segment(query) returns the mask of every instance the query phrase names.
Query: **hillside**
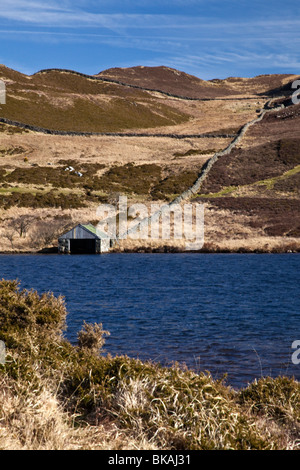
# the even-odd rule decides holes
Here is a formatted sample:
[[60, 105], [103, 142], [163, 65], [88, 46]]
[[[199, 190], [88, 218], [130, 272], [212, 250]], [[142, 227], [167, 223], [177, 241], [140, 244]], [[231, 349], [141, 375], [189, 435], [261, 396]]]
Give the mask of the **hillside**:
[[204, 99], [227, 98], [242, 95], [275, 95], [282, 92], [286, 85], [295, 79], [293, 75], [267, 75], [250, 78], [237, 78], [231, 77], [224, 80], [217, 79], [206, 81], [178, 70], [163, 66], [159, 67], [150, 67], [139, 66], [130, 68], [113, 68], [101, 72], [96, 76], [119, 81], [128, 84], [149, 89], [158, 90], [175, 95], [182, 96], [193, 99]]
[[[294, 75], [269, 75], [250, 78], [234, 78], [206, 81], [166, 67], [135, 67], [128, 69], [110, 69], [93, 76], [62, 70], [48, 70], [27, 76], [1, 65], [0, 78], [6, 82], [7, 104], [0, 106], [0, 171], [1, 251], [36, 250], [52, 245], [63, 230], [77, 223], [97, 223], [96, 208], [103, 202], [115, 203], [119, 194], [128, 195], [128, 204], [139, 202], [146, 204], [170, 202], [195, 183], [205, 165], [218, 152], [228, 147], [246, 123], [255, 120], [264, 108], [268, 109], [270, 97], [275, 98], [274, 107], [284, 104], [285, 108], [270, 112], [248, 130], [239, 143], [230, 153], [219, 158], [213, 166], [192, 202], [205, 204], [205, 251], [291, 251], [300, 249], [299, 183], [300, 167], [300, 107], [291, 103], [291, 83], [298, 77]], [[127, 241], [116, 249], [135, 250], [182, 250], [182, 242], [174, 240]], [[65, 171], [71, 165], [78, 173]]]
[[[259, 123], [250, 129], [241, 148], [234, 149], [229, 155], [224, 157], [217, 162], [212, 169], [209, 176], [202, 187], [200, 200], [207, 200], [214, 212], [226, 211], [228, 220], [244, 219], [243, 231], [250, 230], [258, 237], [282, 237], [283, 241], [299, 239], [300, 235], [300, 213], [299, 208], [300, 186], [300, 105], [296, 105], [267, 116]], [[224, 231], [221, 238], [228, 239], [228, 235]]]
[[100, 77], [118, 81], [135, 86], [142, 87], [147, 89], [158, 90], [174, 95], [196, 99], [215, 98], [221, 96], [223, 97], [234, 94], [234, 90], [222, 83], [215, 83], [202, 80], [196, 77], [174, 69], [166, 67], [148, 67], [139, 66], [130, 68], [112, 68], [99, 73], [97, 76]]
[[125, 129], [146, 128], [171, 125], [183, 122], [188, 119], [188, 115], [180, 112], [166, 104], [153, 99], [145, 92], [114, 84], [86, 78], [82, 76], [70, 73], [51, 71], [44, 73], [38, 73], [32, 76], [26, 76], [2, 67], [0, 71], [0, 78], [7, 83], [7, 102], [1, 111], [1, 117], [35, 126], [53, 130], [100, 133], [121, 131]]

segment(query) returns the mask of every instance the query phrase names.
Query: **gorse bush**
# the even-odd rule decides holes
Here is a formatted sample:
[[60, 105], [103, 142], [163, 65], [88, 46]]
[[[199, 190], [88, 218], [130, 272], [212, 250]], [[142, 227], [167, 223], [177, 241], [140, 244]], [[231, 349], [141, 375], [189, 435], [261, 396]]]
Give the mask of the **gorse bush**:
[[0, 123], [0, 133], [6, 133], [10, 135], [21, 134], [30, 132], [26, 129], [23, 129], [18, 127], [12, 126], [6, 124]]
[[269, 449], [296, 448], [299, 437], [299, 383], [292, 379], [282, 378], [261, 380], [240, 391], [233, 390], [222, 381], [215, 381], [208, 372], [199, 374], [181, 368], [177, 365], [167, 367], [122, 356], [115, 357], [102, 355], [106, 332], [101, 324], [90, 325], [86, 323], [78, 334], [78, 343], [72, 345], [62, 336], [66, 326], [67, 312], [63, 297], [56, 297], [51, 293], [38, 294], [35, 290], [21, 290], [18, 281], [1, 280], [0, 285], [0, 339], [5, 342], [7, 351], [6, 363], [0, 366], [0, 448], [40, 449], [73, 448], [91, 448], [124, 449], [128, 448], [197, 450], [206, 449]]
[[242, 403], [246, 403], [250, 405], [255, 413], [269, 416], [283, 423], [293, 422], [296, 427], [300, 430], [300, 389], [299, 384], [290, 378], [284, 377], [279, 377], [273, 380], [269, 378], [257, 380], [247, 388], [241, 392], [240, 396]]
[[24, 332], [43, 328], [43, 332], [48, 331], [51, 335], [55, 334], [60, 335], [65, 327], [66, 314], [67, 314], [62, 297], [56, 297], [51, 293], [45, 293], [39, 296], [37, 292], [32, 290], [19, 290], [17, 280], [10, 281], [2, 280], [0, 283], [0, 332], [5, 338], [5, 333], [10, 333], [16, 331], [21, 335]]

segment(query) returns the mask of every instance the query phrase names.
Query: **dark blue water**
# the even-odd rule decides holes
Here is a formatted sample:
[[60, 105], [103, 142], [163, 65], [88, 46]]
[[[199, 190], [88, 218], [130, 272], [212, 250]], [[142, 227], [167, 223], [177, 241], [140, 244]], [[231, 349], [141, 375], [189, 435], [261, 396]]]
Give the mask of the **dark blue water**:
[[73, 342], [84, 321], [102, 323], [104, 329], [111, 333], [106, 342], [106, 351], [112, 354], [125, 354], [143, 359], [150, 359], [166, 364], [178, 361], [198, 371], [209, 370], [216, 379], [228, 373], [227, 383], [237, 387], [243, 386], [261, 376], [291, 375], [300, 381], [300, 366], [292, 363], [292, 343], [300, 338], [299, 324], [300, 314], [300, 285], [299, 274], [300, 254], [277, 255], [217, 254], [110, 254], [99, 256], [22, 255], [0, 256], [0, 277], [7, 279], [20, 279], [22, 288], [35, 288], [40, 292], [49, 291], [65, 296], [68, 313], [66, 336]]

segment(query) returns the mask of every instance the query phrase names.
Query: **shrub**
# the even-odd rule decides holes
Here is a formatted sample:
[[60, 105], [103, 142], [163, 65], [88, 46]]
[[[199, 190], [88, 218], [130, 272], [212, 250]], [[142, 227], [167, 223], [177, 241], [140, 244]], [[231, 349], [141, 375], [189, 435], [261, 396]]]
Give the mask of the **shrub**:
[[0, 195], [0, 205], [5, 209], [15, 206], [21, 207], [40, 208], [51, 207], [65, 209], [73, 208], [74, 209], [78, 208], [85, 207], [86, 203], [80, 196], [76, 194], [68, 195], [56, 193], [55, 191], [49, 191], [48, 193], [42, 194], [40, 193], [36, 194], [18, 191], [19, 192], [14, 192], [9, 195]]
[[178, 174], [172, 175], [159, 182], [151, 191], [151, 196], [155, 199], [169, 199], [169, 197], [175, 195], [180, 194], [186, 190], [193, 185], [196, 181], [199, 175], [197, 171], [191, 170], [187, 170], [189, 171], [184, 171]]
[[273, 379], [268, 377], [256, 381], [247, 387], [247, 389], [241, 391], [240, 396], [241, 403], [250, 405], [252, 412], [268, 416], [285, 423], [291, 421], [298, 424], [300, 430], [300, 384], [291, 378], [285, 377], [280, 377]]
[[179, 158], [194, 155], [203, 155], [214, 154], [218, 151], [220, 151], [221, 150], [211, 149], [205, 149], [207, 150], [199, 149], [191, 149], [185, 152], [176, 152], [172, 155], [174, 155], [174, 157]]
[[9, 125], [2, 123], [0, 123], [0, 133], [4, 133], [6, 132], [10, 135], [27, 133], [30, 132], [26, 129], [23, 129], [18, 127]]
[[94, 178], [90, 182], [90, 189], [111, 192], [112, 188], [116, 192], [120, 191], [125, 193], [148, 194], [151, 188], [156, 184], [157, 184], [161, 177], [161, 167], [157, 165], [153, 164], [136, 165], [129, 163], [122, 166], [115, 166], [109, 169], [103, 176]]
[[107, 331], [103, 330], [102, 324], [97, 324], [91, 325], [84, 322], [84, 326], [82, 330], [78, 334], [78, 346], [83, 349], [87, 349], [94, 353], [99, 353], [102, 349], [104, 345], [105, 341], [104, 336], [111, 334]]
[[21, 336], [25, 333], [32, 331], [35, 332], [41, 330], [51, 336], [55, 335], [60, 336], [65, 326], [65, 322], [67, 313], [62, 296], [57, 298], [51, 293], [45, 293], [40, 296], [36, 291], [20, 290], [18, 280], [0, 280], [0, 334], [4, 341], [6, 334], [17, 333]]

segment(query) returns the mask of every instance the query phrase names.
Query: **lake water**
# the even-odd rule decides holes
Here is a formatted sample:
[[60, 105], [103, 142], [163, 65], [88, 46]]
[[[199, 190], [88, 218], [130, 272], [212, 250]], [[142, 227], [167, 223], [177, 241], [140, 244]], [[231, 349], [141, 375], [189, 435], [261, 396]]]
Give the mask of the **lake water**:
[[84, 321], [93, 323], [98, 322], [111, 333], [106, 342], [105, 349], [112, 354], [124, 354], [142, 359], [151, 359], [166, 365], [175, 361], [183, 363], [197, 371], [209, 370], [216, 379], [228, 374], [227, 383], [235, 387], [241, 387], [262, 376], [290, 375], [300, 381], [300, 366], [292, 363], [292, 343], [300, 338], [299, 324], [300, 306], [299, 254], [186, 254], [119, 254], [70, 256], [52, 255], [0, 255], [0, 278], [20, 280], [22, 288], [33, 288], [40, 292], [50, 291], [65, 296], [68, 312], [66, 337], [73, 342]]

